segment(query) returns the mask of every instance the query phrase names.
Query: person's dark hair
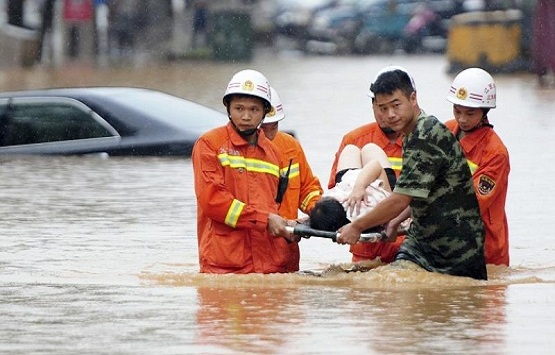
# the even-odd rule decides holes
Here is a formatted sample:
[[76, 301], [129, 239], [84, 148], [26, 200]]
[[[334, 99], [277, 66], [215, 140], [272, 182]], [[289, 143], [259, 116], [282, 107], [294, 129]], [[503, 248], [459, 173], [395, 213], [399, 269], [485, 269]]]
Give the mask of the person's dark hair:
[[347, 218], [345, 209], [339, 201], [331, 197], [322, 197], [315, 205], [309, 215], [310, 227], [314, 229], [334, 232], [350, 222]]
[[406, 97], [410, 96], [414, 90], [411, 79], [407, 73], [401, 70], [397, 70], [389, 71], [383, 73], [379, 75], [375, 82], [371, 85], [370, 89], [374, 94], [374, 96], [381, 94], [385, 94], [390, 95], [395, 91], [399, 89]]

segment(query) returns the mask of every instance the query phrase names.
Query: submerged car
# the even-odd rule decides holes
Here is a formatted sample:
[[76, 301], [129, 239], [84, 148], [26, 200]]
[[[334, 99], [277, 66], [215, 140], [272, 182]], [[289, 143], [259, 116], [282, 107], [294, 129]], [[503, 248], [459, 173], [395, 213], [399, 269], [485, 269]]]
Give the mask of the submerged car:
[[195, 142], [199, 136], [208, 130], [225, 124], [228, 120], [224, 113], [182, 98], [151, 89], [126, 87], [90, 87], [86, 88], [68, 88], [29, 90], [0, 93], [0, 155], [13, 154], [29, 154], [76, 155], [102, 153], [111, 156], [190, 156]]

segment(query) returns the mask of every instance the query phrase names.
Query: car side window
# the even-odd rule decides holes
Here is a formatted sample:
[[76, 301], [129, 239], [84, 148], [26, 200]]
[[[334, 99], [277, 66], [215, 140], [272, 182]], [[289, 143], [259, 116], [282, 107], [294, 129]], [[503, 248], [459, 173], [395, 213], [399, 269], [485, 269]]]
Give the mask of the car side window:
[[75, 106], [62, 103], [32, 102], [21, 102], [0, 107], [0, 146], [6, 146], [85, 139], [115, 136], [112, 132], [89, 114]]

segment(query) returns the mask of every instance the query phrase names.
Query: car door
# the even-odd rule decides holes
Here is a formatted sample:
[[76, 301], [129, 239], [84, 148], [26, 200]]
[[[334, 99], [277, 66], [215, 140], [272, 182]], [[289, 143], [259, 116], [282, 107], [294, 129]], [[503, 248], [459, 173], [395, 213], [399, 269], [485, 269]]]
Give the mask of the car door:
[[42, 97], [26, 98], [19, 97], [15, 98], [0, 99], [0, 154], [77, 154], [102, 153], [118, 146], [120, 139], [118, 132], [104, 120], [84, 104], [75, 99], [56, 97]]

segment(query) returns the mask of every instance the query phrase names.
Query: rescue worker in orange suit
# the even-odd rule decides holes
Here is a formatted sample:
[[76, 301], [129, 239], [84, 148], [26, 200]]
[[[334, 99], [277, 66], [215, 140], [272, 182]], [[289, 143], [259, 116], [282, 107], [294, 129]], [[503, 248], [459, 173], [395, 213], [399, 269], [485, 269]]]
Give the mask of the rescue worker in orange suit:
[[269, 81], [258, 71], [247, 69], [234, 74], [227, 87], [223, 99], [229, 118], [227, 125], [210, 130], [201, 136], [194, 145], [192, 156], [197, 204], [197, 227], [200, 273], [267, 273], [286, 272], [290, 258], [289, 242], [298, 242], [300, 238], [287, 231], [286, 225], [294, 225], [295, 221], [288, 221], [278, 215], [277, 193], [282, 159], [280, 151], [264, 134], [260, 127], [265, 116], [271, 109], [271, 94]]
[[[345, 134], [335, 155], [334, 161], [332, 165], [328, 186], [330, 189], [335, 186], [338, 162], [341, 153], [345, 146], [350, 145], [354, 145], [361, 149], [368, 143], [373, 143], [379, 146], [386, 154], [396, 177], [398, 177], [402, 166], [402, 141], [403, 137], [402, 133], [393, 131], [386, 123], [380, 112], [374, 104], [374, 95], [370, 89], [367, 94], [372, 100], [372, 108], [376, 122], [372, 122], [361, 126]], [[376, 257], [380, 257], [381, 261], [387, 263], [392, 262], [399, 247], [404, 239], [401, 235], [393, 242], [367, 243], [359, 243], [350, 246], [350, 251], [352, 255], [352, 262], [356, 262], [375, 259]], [[376, 79], [380, 74], [398, 69], [407, 72], [404, 68], [397, 66], [387, 66], [380, 70], [376, 76]], [[416, 90], [415, 84], [411, 77], [413, 88]]]
[[446, 99], [453, 104], [453, 111], [454, 119], [447, 121], [446, 125], [455, 135], [459, 141], [464, 151], [473, 176], [474, 185], [486, 231], [485, 242], [485, 255], [486, 263], [498, 265], [509, 265], [509, 235], [507, 218], [505, 208], [510, 168], [509, 154], [506, 147], [491, 125], [487, 116], [490, 110], [496, 107], [496, 85], [491, 75], [481, 68], [470, 68], [462, 71], [455, 77]]
[[[313, 173], [309, 165], [303, 149], [299, 141], [289, 134], [279, 131], [279, 121], [285, 118], [283, 106], [278, 94], [276, 90], [272, 87], [271, 96], [272, 110], [267, 114], [261, 127], [265, 134], [278, 148], [282, 152], [284, 161], [281, 165], [287, 167], [282, 169], [282, 175], [288, 175], [288, 185], [281, 203], [279, 207], [279, 214], [286, 219], [295, 220], [298, 218], [298, 209], [307, 215], [320, 198], [323, 192], [319, 179]], [[288, 271], [294, 272], [299, 270], [300, 252], [298, 243], [290, 243], [291, 257], [288, 268]]]

